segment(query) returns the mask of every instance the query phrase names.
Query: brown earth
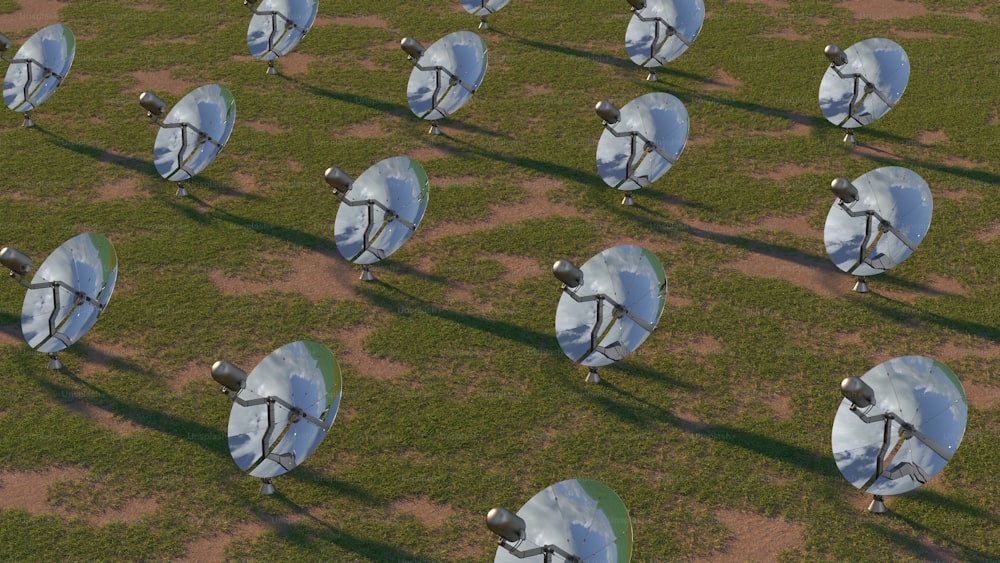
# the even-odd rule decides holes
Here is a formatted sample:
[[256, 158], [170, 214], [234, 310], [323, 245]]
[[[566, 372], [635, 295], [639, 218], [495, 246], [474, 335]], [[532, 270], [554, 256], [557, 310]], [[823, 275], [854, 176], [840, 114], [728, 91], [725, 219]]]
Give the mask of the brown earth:
[[437, 527], [445, 523], [452, 514], [453, 510], [445, 504], [432, 503], [426, 496], [422, 495], [416, 497], [393, 501], [389, 506], [389, 512], [392, 514], [406, 514], [415, 517], [423, 525], [430, 528]]
[[363, 342], [366, 337], [374, 331], [371, 327], [352, 327], [352, 328], [334, 333], [333, 337], [343, 343], [346, 351], [339, 353], [339, 359], [357, 369], [361, 377], [368, 377], [384, 381], [393, 381], [398, 380], [411, 371], [410, 367], [404, 364], [375, 356], [364, 350]]
[[775, 561], [780, 553], [786, 550], [804, 547], [804, 525], [779, 518], [770, 518], [754, 513], [724, 509], [719, 509], [716, 514], [717, 519], [731, 530], [732, 537], [725, 550], [705, 557], [699, 557], [691, 560], [696, 563], [720, 563], [752, 561]]
[[356, 299], [354, 288], [359, 281], [360, 270], [346, 260], [335, 249], [302, 253], [290, 258], [291, 264], [288, 274], [279, 280], [260, 281], [248, 281], [233, 277], [228, 277], [218, 270], [209, 270], [209, 277], [224, 294], [251, 295], [260, 294], [272, 289], [284, 292], [298, 292], [315, 301], [328, 297], [339, 299]]
[[22, 7], [14, 12], [0, 15], [0, 30], [12, 39], [16, 39], [15, 33], [29, 29], [37, 29], [60, 22], [58, 12], [66, 4], [58, 0], [35, 0], [29, 1], [21, 0], [17, 3]]

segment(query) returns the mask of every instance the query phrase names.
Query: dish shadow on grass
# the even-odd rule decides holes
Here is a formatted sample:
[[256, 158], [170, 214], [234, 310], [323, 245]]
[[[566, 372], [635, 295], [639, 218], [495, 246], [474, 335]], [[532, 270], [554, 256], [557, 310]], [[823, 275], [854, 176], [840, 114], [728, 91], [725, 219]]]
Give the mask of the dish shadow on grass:
[[[952, 538], [941, 532], [936, 531], [896, 511], [891, 511], [882, 518], [872, 521], [870, 524], [887, 536], [892, 538], [892, 545], [911, 553], [915, 557], [920, 560], [939, 560], [939, 554], [931, 547], [921, 542], [916, 538], [892, 529], [879, 521], [885, 518], [896, 519], [906, 524], [915, 532], [925, 534], [932, 537], [943, 539], [959, 548], [962, 552], [962, 560], [969, 561], [994, 561], [997, 554], [984, 552]], [[955, 508], [949, 504], [944, 504], [943, 508], [950, 509]], [[988, 514], [983, 516], [989, 518]]]
[[419, 310], [431, 316], [459, 324], [503, 339], [517, 342], [538, 350], [545, 350], [551, 346], [550, 337], [508, 322], [488, 319], [474, 315], [446, 309], [438, 304], [429, 302], [412, 295], [397, 287], [382, 281], [376, 281], [383, 287], [400, 295], [402, 299], [396, 299], [373, 291], [363, 286], [357, 291], [371, 304], [389, 312], [404, 310]]
[[[882, 316], [904, 322], [918, 322], [932, 324], [961, 333], [983, 338], [995, 343], [1000, 343], [1000, 327], [956, 319], [944, 316], [905, 302], [899, 301], [872, 291], [870, 294], [871, 298], [858, 300], [861, 305]], [[912, 315], [905, 315], [903, 308], [911, 311]]]
[[419, 561], [418, 556], [390, 545], [349, 534], [312, 515], [308, 510], [300, 506], [279, 491], [273, 497], [278, 500], [289, 508], [292, 512], [318, 529], [318, 533], [310, 533], [310, 529], [303, 534], [286, 534], [287, 541], [306, 547], [320, 543], [331, 544], [351, 553], [377, 561]]
[[[337, 92], [311, 85], [294, 78], [281, 74], [282, 78], [313, 94], [334, 100], [372, 109], [402, 118], [411, 117], [418, 119], [407, 106], [383, 100], [369, 96], [364, 96], [342, 92]], [[495, 131], [463, 122], [456, 122], [455, 128], [492, 137], [503, 137], [504, 135]], [[429, 121], [422, 120], [429, 124]]]
[[[221, 220], [250, 231], [281, 240], [311, 250], [323, 250], [336, 248], [333, 240], [295, 229], [237, 215], [214, 207], [193, 195], [189, 195], [185, 198], [194, 202], [196, 207], [187, 206], [176, 200], [167, 200], [166, 204], [182, 215], [197, 223], [207, 224], [212, 220]], [[208, 208], [203, 212], [195, 207]]]
[[607, 187], [596, 173], [589, 173], [578, 169], [555, 163], [522, 156], [508, 155], [485, 149], [468, 141], [456, 138], [451, 138], [458, 144], [465, 146], [470, 152], [486, 158], [507, 164], [536, 171], [545, 175], [559, 177], [583, 184], [589, 187]]
[[[536, 49], [579, 58], [624, 69], [636, 69], [638, 79], [642, 77], [641, 73], [651, 70], [634, 63], [631, 59], [618, 57], [606, 54], [601, 54], [588, 51], [520, 37], [498, 30], [493, 30], [498, 34], [507, 36], [519, 43]], [[707, 77], [666, 66], [660, 66], [655, 69], [658, 76], [668, 75], [695, 81], [705, 81]], [[622, 37], [621, 47], [624, 52], [625, 44], [624, 37]]]
[[[51, 380], [35, 378], [41, 389], [62, 405], [66, 404], [65, 397], [73, 397], [77, 401], [105, 410], [139, 426], [167, 434], [199, 446], [221, 457], [228, 457], [227, 436], [223, 431], [119, 399], [97, 386], [79, 378], [72, 372], [65, 368], [57, 373], [90, 391], [82, 395], [78, 388]], [[145, 378], [156, 377], [131, 362], [115, 358], [110, 363], [119, 363], [131, 373], [137, 373]], [[216, 434], [219, 438], [207, 438]]]
[[[646, 424], [651, 420], [655, 420], [680, 427], [680, 421], [667, 409], [653, 403], [619, 387], [607, 379], [602, 377], [599, 387], [605, 387], [624, 398], [620, 401], [609, 397], [599, 396], [593, 393], [580, 393], [582, 397], [604, 408], [606, 412], [615, 416], [625, 423]], [[665, 384], [688, 390], [692, 389], [691, 385], [651, 371], [633, 366], [629, 366], [627, 375], [637, 374], [650, 379], [654, 376]], [[630, 406], [628, 402], [638, 403], [638, 406]]]
[[99, 162], [104, 162], [140, 173], [151, 178], [162, 179], [156, 171], [152, 158], [148, 161], [112, 153], [105, 149], [75, 142], [50, 131], [37, 124], [34, 128], [51, 139], [54, 145], [61, 147]]

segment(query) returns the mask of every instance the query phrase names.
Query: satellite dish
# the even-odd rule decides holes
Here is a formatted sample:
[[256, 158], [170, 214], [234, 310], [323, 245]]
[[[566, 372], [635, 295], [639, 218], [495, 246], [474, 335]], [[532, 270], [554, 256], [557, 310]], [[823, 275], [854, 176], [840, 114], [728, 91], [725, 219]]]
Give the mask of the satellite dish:
[[598, 382], [597, 368], [619, 361], [640, 346], [656, 326], [664, 309], [667, 291], [666, 276], [662, 265], [655, 255], [640, 246], [624, 245], [607, 249], [588, 260], [580, 269], [567, 260], [558, 260], [553, 267], [553, 274], [563, 282], [562, 293], [556, 314], [555, 325], [557, 338], [564, 353], [573, 361], [590, 368], [587, 382]]
[[412, 235], [424, 215], [429, 197], [429, 185], [426, 173], [418, 161], [398, 155], [381, 161], [367, 169], [356, 181], [338, 168], [332, 167], [326, 171], [325, 178], [341, 201], [335, 221], [334, 229], [337, 248], [348, 261], [364, 266], [361, 279], [368, 282], [374, 279], [369, 266], [386, 258], [400, 248]]
[[465, 10], [471, 14], [476, 16], [480, 16], [480, 23], [478, 28], [484, 30], [489, 28], [487, 21], [487, 16], [498, 11], [509, 4], [510, 0], [461, 0], [462, 5]]
[[647, 80], [657, 81], [656, 68], [679, 57], [693, 42], [700, 32], [704, 21], [705, 11], [703, 0], [630, 0], [633, 14], [626, 31], [625, 45], [627, 54], [635, 64], [650, 70]]
[[907, 85], [910, 67], [908, 58], [903, 48], [889, 39], [871, 38], [854, 44], [845, 51], [832, 44], [825, 48], [824, 53], [831, 64], [823, 76], [819, 90], [819, 102], [822, 113], [832, 124], [848, 129], [844, 142], [855, 142], [853, 129], [870, 124], [884, 115], [899, 101]]
[[857, 488], [875, 495], [869, 510], [873, 512], [886, 512], [883, 496], [901, 494], [918, 488], [942, 470], [958, 448], [964, 435], [967, 418], [967, 400], [962, 386], [953, 371], [940, 362], [921, 356], [905, 356], [886, 361], [859, 377], [847, 377], [840, 386], [844, 397], [834, 420], [831, 443], [835, 461], [843, 476]]
[[234, 402], [229, 418], [228, 441], [231, 454], [238, 468], [263, 481], [261, 490], [262, 494], [273, 494], [274, 488], [271, 479], [301, 465], [321, 443], [332, 424], [339, 408], [343, 383], [340, 369], [332, 353], [323, 345], [309, 341], [297, 341], [281, 347], [270, 354], [248, 375], [234, 365], [224, 360], [215, 362], [212, 367], [212, 377], [223, 386], [223, 390]]
[[528, 558], [539, 558], [550, 562], [555, 554], [567, 561], [598, 563], [628, 562], [631, 558], [633, 538], [631, 522], [626, 506], [618, 495], [605, 485], [596, 481], [581, 479], [570, 479], [551, 485], [534, 496], [515, 515], [503, 508], [494, 508], [487, 514], [487, 526], [499, 537], [495, 563], [509, 563]]
[[276, 59], [292, 51], [301, 41], [304, 36], [311, 28], [317, 15], [318, 7], [318, 0], [263, 0], [255, 10], [248, 0], [244, 0], [244, 4], [254, 13], [248, 28], [247, 39], [249, 51], [253, 57], [268, 62], [267, 74], [277, 74], [274, 64]]
[[12, 110], [24, 113], [23, 127], [32, 127], [34, 123], [30, 116], [30, 111], [42, 104], [56, 89], [67, 76], [75, 55], [75, 38], [69, 28], [61, 24], [54, 24], [43, 28], [32, 35], [24, 45], [20, 48], [12, 60], [3, 54], [9, 47], [10, 40], [0, 34], [0, 57], [10, 65], [5, 75], [3, 92], [6, 105]]
[[57, 353], [81, 339], [103, 312], [112, 294], [117, 276], [117, 255], [111, 243], [100, 234], [81, 234], [66, 241], [43, 262], [29, 283], [25, 278], [31, 271], [31, 258], [11, 247], [0, 248], [0, 263], [12, 271], [10, 276], [28, 289], [22, 309], [22, 332], [25, 340], [32, 349], [50, 355], [49, 369], [62, 369]]
[[140, 96], [140, 103], [147, 111], [147, 116], [160, 127], [154, 146], [154, 162], [157, 170], [163, 178], [178, 183], [177, 196], [189, 195], [182, 182], [198, 174], [214, 160], [230, 137], [235, 121], [235, 101], [232, 94], [226, 87], [214, 83], [196, 88], [181, 99], [163, 119], [165, 103], [152, 92], [143, 92]]
[[837, 196], [827, 216], [824, 234], [826, 250], [831, 259], [840, 270], [859, 277], [854, 290], [863, 293], [868, 291], [866, 277], [881, 273], [896, 266], [909, 256], [924, 239], [931, 222], [933, 204], [931, 192], [926, 182], [914, 172], [905, 168], [893, 166], [875, 169], [850, 182], [844, 178], [836, 178], [830, 187]]
[[431, 134], [440, 134], [436, 121], [452, 114], [468, 102], [479, 87], [485, 75], [487, 67], [487, 47], [477, 34], [467, 31], [458, 31], [445, 36], [426, 49], [412, 37], [406, 37], [401, 42], [401, 46], [414, 66], [407, 85], [408, 105], [416, 116], [432, 121]]
[[604, 122], [604, 131], [599, 141], [596, 155], [598, 171], [605, 183], [626, 193], [622, 203], [626, 205], [633, 205], [631, 192], [649, 185], [667, 172], [681, 154], [688, 139], [688, 114], [682, 102], [670, 93], [654, 92], [637, 97], [619, 110], [607, 100], [596, 103], [595, 110]]

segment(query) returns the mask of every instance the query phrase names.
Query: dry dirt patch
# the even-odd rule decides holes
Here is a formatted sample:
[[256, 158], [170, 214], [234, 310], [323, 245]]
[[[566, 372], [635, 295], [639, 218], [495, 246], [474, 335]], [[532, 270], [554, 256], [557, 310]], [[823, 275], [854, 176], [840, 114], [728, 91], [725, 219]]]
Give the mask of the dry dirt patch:
[[0, 325], [0, 345], [19, 345], [24, 343], [21, 332], [20, 327], [14, 324], [7, 324], [3, 325]]
[[333, 337], [344, 344], [346, 351], [340, 354], [340, 359], [356, 368], [363, 377], [370, 377], [382, 381], [391, 381], [399, 379], [410, 371], [409, 367], [401, 363], [374, 356], [364, 350], [363, 342], [366, 337], [374, 331], [371, 327], [352, 327], [352, 328], [334, 333]]
[[766, 172], [750, 174], [753, 178], [764, 179], [781, 180], [814, 172], [814, 170], [810, 168], [791, 163], [783, 163], [776, 168]]
[[914, 290], [899, 290], [880, 286], [876, 283], [869, 283], [871, 291], [886, 298], [913, 304], [918, 298], [935, 297], [943, 295], [962, 296], [968, 296], [968, 291], [956, 281], [936, 274], [929, 274], [927, 283], [921, 288]]
[[291, 265], [287, 274], [282, 279], [263, 281], [248, 281], [233, 277], [228, 277], [218, 270], [212, 270], [208, 272], [210, 278], [223, 293], [239, 295], [250, 295], [263, 293], [270, 289], [286, 292], [299, 292], [314, 301], [329, 297], [340, 299], [356, 299], [354, 288], [358, 282], [359, 272], [335, 250], [310, 251], [290, 258]]
[[127, 177], [96, 187], [97, 199], [101, 201], [105, 201], [121, 199], [126, 199], [137, 194], [138, 192], [139, 181], [133, 177]]
[[1000, 387], [990, 386], [972, 383], [964, 383], [963, 385], [969, 405], [976, 409], [985, 410], [993, 408], [1000, 404]]
[[715, 516], [732, 532], [732, 538], [724, 551], [707, 556], [694, 559], [698, 563], [742, 562], [747, 561], [775, 561], [781, 552], [790, 549], [804, 547], [802, 524], [775, 518], [771, 518], [748, 512], [720, 509]]
[[707, 91], [734, 91], [743, 86], [743, 82], [727, 73], [723, 69], [718, 69], [712, 79], [703, 84], [703, 89]]
[[511, 283], [516, 284], [522, 280], [530, 277], [539, 276], [544, 273], [544, 269], [540, 267], [535, 259], [498, 253], [486, 255], [486, 258], [495, 260], [503, 265], [506, 270], [502, 277]]
[[791, 28], [786, 28], [780, 31], [761, 34], [762, 37], [773, 38], [779, 38], [794, 41], [799, 41], [811, 39], [811, 36], [806, 34], [802, 34]]
[[56, 508], [47, 503], [48, 488], [59, 482], [81, 479], [88, 472], [80, 468], [67, 467], [65, 468], [50, 468], [40, 471], [6, 471], [0, 472], [0, 509], [22, 509], [33, 515], [52, 514], [57, 513]]
[[90, 516], [89, 518], [95, 525], [102, 526], [114, 522], [123, 522], [129, 524], [139, 521], [142, 517], [155, 512], [159, 507], [159, 503], [153, 499], [149, 498], [134, 498], [127, 501], [120, 509], [111, 509], [104, 512]]
[[241, 121], [239, 125], [248, 127], [254, 130], [271, 134], [278, 134], [286, 132], [288, 130], [275, 124], [258, 121]]
[[417, 518], [425, 527], [437, 527], [445, 523], [454, 511], [448, 506], [444, 504], [439, 504], [431, 502], [426, 496], [422, 495], [414, 498], [393, 501], [389, 506], [389, 512], [394, 515], [402, 513], [410, 515]]
[[939, 130], [926, 130], [918, 132], [916, 138], [919, 143], [923, 145], [929, 145], [948, 141], [949, 137], [943, 132]]
[[516, 204], [505, 204], [493, 207], [489, 219], [472, 223], [444, 223], [435, 226], [424, 233], [422, 240], [429, 241], [448, 236], [459, 236], [505, 224], [512, 224], [528, 218], [541, 218], [553, 215], [572, 216], [579, 214], [574, 208], [566, 204], [550, 201], [547, 194], [552, 190], [564, 186], [561, 181], [550, 178], [535, 178], [524, 183], [527, 195], [523, 201]]
[[342, 26], [365, 27], [387, 29], [390, 27], [388, 21], [378, 16], [372, 15], [364, 15], [362, 16], [321, 17], [316, 18], [314, 25], [319, 26], [333, 25]]
[[106, 428], [121, 436], [126, 436], [141, 429], [136, 424], [126, 419], [119, 417], [107, 410], [101, 407], [78, 401], [65, 404], [66, 408], [101, 426]]
[[922, 4], [901, 0], [848, 0], [837, 3], [837, 6], [847, 9], [857, 18], [872, 19], [882, 19], [905, 18], [920, 16], [930, 13]]
[[241, 524], [236, 526], [228, 532], [195, 539], [186, 543], [186, 553], [180, 560], [197, 562], [220, 561], [225, 560], [225, 549], [230, 543], [251, 540], [261, 535], [271, 527], [262, 519]]
[[287, 75], [296, 75], [308, 73], [309, 65], [317, 59], [317, 57], [303, 53], [297, 52], [293, 52], [285, 55], [276, 60], [275, 65], [279, 73]]
[[457, 155], [458, 151], [448, 148], [427, 146], [409, 151], [408, 157], [422, 162]]
[[66, 4], [57, 0], [18, 0], [20, 8], [10, 13], [0, 15], [0, 30], [9, 36], [14, 32], [29, 29], [37, 29], [60, 22], [58, 11]]
[[215, 382], [210, 379], [211, 368], [210, 364], [192, 363], [187, 365], [183, 368], [172, 374], [165, 374], [165, 382], [170, 390], [176, 394], [181, 394], [190, 382], [202, 380]]
[[987, 229], [981, 232], [976, 235], [976, 239], [984, 243], [989, 243], [999, 238], [1000, 238], [1000, 223], [996, 223]]
[[348, 127], [340, 133], [334, 136], [346, 136], [358, 138], [376, 138], [388, 136], [393, 133], [385, 130], [379, 122], [375, 121], [370, 121], [353, 124]]
[[[161, 96], [165, 92], [170, 94], [181, 95], [185, 94], [195, 88], [198, 84], [194, 82], [188, 81], [174, 77], [169, 69], [164, 70], [142, 70], [134, 71], [130, 73], [137, 83], [137, 90], [146, 91], [151, 91]], [[169, 100], [165, 100], [168, 106], [173, 106]]]
[[834, 297], [847, 294], [852, 286], [849, 277], [835, 270], [833, 265], [810, 258], [790, 256], [786, 258], [751, 252], [748, 257], [730, 264], [730, 266], [750, 276], [784, 280], [806, 288], [824, 297]]

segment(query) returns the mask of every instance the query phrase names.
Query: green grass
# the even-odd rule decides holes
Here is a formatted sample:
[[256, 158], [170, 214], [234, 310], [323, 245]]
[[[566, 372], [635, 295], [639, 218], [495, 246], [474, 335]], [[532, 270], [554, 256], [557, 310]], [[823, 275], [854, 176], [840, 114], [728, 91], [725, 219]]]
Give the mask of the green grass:
[[[264, 523], [266, 533], [229, 542], [224, 555], [236, 559], [372, 560], [487, 560], [497, 548], [482, 519], [496, 504], [516, 509], [548, 484], [571, 478], [600, 479], [624, 498], [633, 520], [636, 560], [685, 560], [726, 548], [732, 535], [716, 514], [723, 508], [786, 519], [802, 525], [803, 545], [776, 555], [780, 560], [923, 560], [941, 552], [962, 561], [1000, 559], [996, 436], [1000, 433], [1000, 407], [971, 408], [963, 445], [933, 485], [892, 500], [890, 515], [874, 516], [859, 508], [862, 495], [840, 476], [830, 450], [830, 428], [840, 397], [838, 382], [893, 356], [968, 350], [946, 361], [967, 385], [997, 387], [995, 348], [1000, 342], [999, 238], [986, 236], [1000, 215], [997, 171], [997, 5], [975, 0], [921, 0], [932, 13], [910, 19], [860, 20], [830, 2], [802, 1], [777, 10], [758, 3], [710, 1], [705, 26], [693, 47], [648, 83], [623, 50], [627, 3], [515, 2], [489, 20], [490, 69], [474, 100], [441, 125], [446, 135], [431, 138], [404, 100], [410, 65], [396, 45], [407, 34], [428, 45], [447, 32], [476, 27], [457, 2], [423, 0], [384, 6], [358, 0], [320, 3], [322, 17], [378, 15], [388, 27], [318, 25], [296, 51], [310, 60], [308, 73], [270, 77], [246, 53], [247, 9], [189, 0], [147, 3], [152, 11], [104, 0], [64, 3], [59, 18], [77, 34], [77, 56], [66, 82], [33, 116], [38, 127], [23, 130], [20, 115], [0, 111], [0, 245], [13, 245], [39, 261], [78, 232], [101, 232], [115, 244], [121, 269], [116, 295], [96, 327], [62, 356], [67, 370], [53, 373], [24, 343], [4, 344], [0, 360], [0, 474], [57, 466], [83, 468], [84, 477], [57, 483], [47, 491], [48, 514], [0, 508], [0, 552], [6, 560], [179, 558], [190, 540]], [[233, 464], [225, 441], [230, 404], [208, 377], [212, 361], [225, 357], [249, 370], [253, 360], [294, 339], [317, 339], [343, 356], [345, 329], [370, 330], [354, 353], [401, 363], [402, 375], [380, 380], [346, 361], [343, 409], [328, 438], [301, 467], [276, 480], [278, 495], [267, 497]], [[212, 282], [211, 271], [259, 282], [286, 277], [293, 256], [332, 249], [336, 201], [320, 174], [334, 164], [355, 177], [379, 159], [435, 149], [443, 156], [424, 160], [432, 192], [424, 223], [410, 242], [375, 270], [380, 282], [355, 287], [356, 299], [311, 299], [277, 288], [258, 295], [226, 295]], [[826, 257], [820, 233], [831, 202], [829, 180], [889, 165], [907, 166], [928, 180], [935, 197], [934, 223], [921, 247], [901, 267], [869, 281], [878, 295], [853, 295], [847, 275], [840, 296], [824, 297], [791, 280], [745, 275], [729, 264], [759, 254], [836, 270]], [[603, 383], [592, 386], [560, 350], [552, 329], [559, 283], [545, 274], [510, 279], [497, 254], [528, 258], [542, 267], [564, 256], [579, 263], [624, 237], [655, 247], [666, 268], [670, 298], [659, 327], [633, 356], [602, 371]], [[131, 73], [167, 70], [178, 82], [225, 84], [237, 97], [237, 124], [226, 151], [188, 186], [194, 198], [177, 198], [151, 165], [154, 132], [135, 100], [144, 86]], [[693, 142], [666, 176], [636, 194], [636, 207], [626, 208], [596, 173], [594, 153], [601, 129], [592, 107], [601, 98], [620, 105], [651, 90], [669, 92], [686, 103]], [[819, 112], [817, 97], [825, 43], [848, 45], [876, 35], [902, 43], [911, 60], [911, 81], [897, 109], [856, 135], [876, 152], [847, 147]], [[548, 197], [580, 212], [479, 229], [499, 209], [525, 201], [537, 178], [561, 183]], [[450, 516], [437, 527], [390, 509], [394, 502], [417, 497], [442, 505]], [[16, 335], [23, 287], [0, 282], [0, 326]], [[96, 525], [88, 516], [107, 514], [137, 499], [154, 499], [157, 508], [135, 521]], [[123, 435], [70, 409], [79, 404], [100, 408], [136, 427]], [[763, 219], [802, 217], [818, 233], [813, 238], [760, 226]], [[135, 197], [99, 202], [99, 186], [133, 181]], [[359, 123], [377, 123], [388, 136], [358, 139], [342, 132]], [[174, 390], [168, 380], [192, 366], [203, 367], [205, 378]], [[774, 181], [761, 175], [789, 162], [808, 169], [802, 176]], [[720, 70], [741, 81], [735, 90], [705, 89]], [[746, 36], [754, 29], [809, 35], [805, 41]], [[941, 278], [961, 288], [954, 295], [921, 291]], [[234, 197], [229, 190], [249, 175], [260, 190]], [[4, 31], [18, 47], [42, 21], [30, 28]], [[931, 145], [918, 142], [925, 131], [941, 131], [948, 139]], [[273, 135], [245, 126], [252, 120], [283, 130]], [[447, 224], [465, 234], [422, 237]], [[779, 135], [797, 123], [811, 126], [806, 135]], [[112, 344], [127, 353], [99, 361]], [[0, 0], [0, 13], [12, 12], [18, 3]], [[959, 16], [975, 8], [988, 22]], [[171, 107], [181, 94], [158, 92]], [[935, 32], [934, 38], [908, 37], [906, 32]]]

